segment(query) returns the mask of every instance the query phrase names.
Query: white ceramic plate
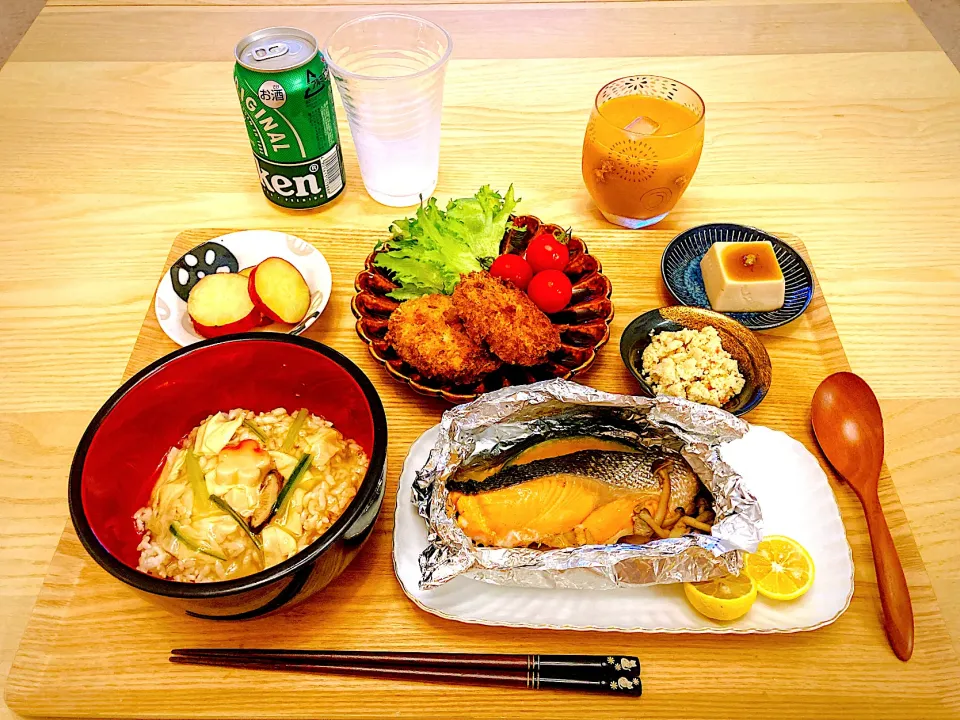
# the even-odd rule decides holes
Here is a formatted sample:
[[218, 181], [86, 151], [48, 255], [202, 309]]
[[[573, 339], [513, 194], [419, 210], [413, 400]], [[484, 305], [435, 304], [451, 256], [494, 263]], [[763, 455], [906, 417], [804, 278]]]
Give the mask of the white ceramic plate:
[[[221, 245], [235, 257], [239, 270], [254, 266], [269, 257], [279, 257], [293, 264], [303, 276], [311, 290], [311, 303], [304, 321], [291, 330], [286, 325], [267, 326], [261, 329], [300, 333], [312, 325], [326, 306], [330, 296], [332, 285], [332, 278], [329, 266], [323, 255], [309, 243], [293, 235], [267, 230], [249, 230], [232, 233], [212, 239], [207, 242]], [[155, 298], [155, 312], [161, 327], [170, 338], [182, 347], [204, 340], [194, 329], [187, 313], [186, 302], [175, 291], [169, 270], [161, 280]], [[193, 255], [195, 248], [181, 257], [191, 256], [187, 265], [196, 268], [197, 262]], [[219, 271], [225, 272], [229, 269], [221, 264]]]
[[780, 534], [792, 537], [805, 546], [815, 561], [816, 579], [811, 591], [793, 602], [775, 602], [761, 597], [746, 616], [734, 622], [716, 622], [699, 615], [686, 602], [681, 584], [601, 590], [542, 589], [493, 585], [461, 576], [434, 590], [420, 590], [418, 558], [427, 541], [426, 526], [410, 499], [415, 472], [423, 467], [437, 436], [437, 427], [428, 430], [411, 447], [400, 478], [394, 529], [394, 568], [407, 597], [428, 612], [448, 619], [477, 624], [549, 629], [682, 633], [785, 633], [812, 630], [832, 623], [846, 610], [852, 597], [854, 569], [852, 555], [833, 493], [817, 460], [798, 442], [783, 433], [753, 425], [746, 436], [722, 448], [722, 457], [740, 473], [762, 507], [766, 535]]

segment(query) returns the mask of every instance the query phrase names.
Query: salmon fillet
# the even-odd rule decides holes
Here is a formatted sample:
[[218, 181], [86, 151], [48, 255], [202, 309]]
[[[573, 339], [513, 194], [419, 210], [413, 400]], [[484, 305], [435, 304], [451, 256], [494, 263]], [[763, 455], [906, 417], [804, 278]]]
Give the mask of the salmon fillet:
[[660, 501], [664, 473], [670, 486], [664, 525], [669, 526], [679, 519], [678, 507], [690, 513], [700, 486], [699, 478], [680, 458], [671, 458], [668, 465], [661, 465], [664, 456], [646, 447], [631, 451], [586, 450], [516, 465], [508, 465], [492, 476], [481, 480], [452, 480], [447, 483], [448, 501], [463, 532], [477, 543], [497, 547], [520, 547], [534, 545], [561, 547], [589, 544], [608, 544], [635, 533], [635, 519], [642, 509], [656, 516]]

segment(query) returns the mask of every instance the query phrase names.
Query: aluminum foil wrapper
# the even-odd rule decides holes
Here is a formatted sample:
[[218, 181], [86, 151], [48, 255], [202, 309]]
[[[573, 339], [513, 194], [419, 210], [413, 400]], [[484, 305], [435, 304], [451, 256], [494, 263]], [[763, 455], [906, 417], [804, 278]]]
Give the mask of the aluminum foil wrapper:
[[[421, 588], [434, 588], [461, 574], [493, 584], [592, 589], [697, 581], [741, 570], [742, 551], [753, 552], [762, 538], [762, 518], [759, 505], [735, 471], [720, 458], [718, 447], [747, 433], [748, 424], [722, 410], [671, 397], [650, 398], [606, 393], [569, 381], [555, 379], [528, 385], [502, 388], [444, 412], [438, 440], [413, 485], [413, 501], [428, 525], [428, 546], [420, 556]], [[710, 534], [661, 539], [641, 545], [621, 544], [580, 546], [558, 549], [478, 547], [446, 512], [446, 481], [462, 467], [482, 466], [536, 437], [566, 436], [577, 428], [588, 428], [591, 434], [680, 452], [713, 496], [717, 520]]]

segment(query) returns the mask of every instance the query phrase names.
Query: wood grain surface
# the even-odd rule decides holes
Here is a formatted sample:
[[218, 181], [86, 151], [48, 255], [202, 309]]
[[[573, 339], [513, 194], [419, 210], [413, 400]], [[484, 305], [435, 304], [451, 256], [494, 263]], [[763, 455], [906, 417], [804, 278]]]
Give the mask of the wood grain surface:
[[[593, 207], [579, 177], [580, 142], [593, 94], [605, 81], [635, 71], [673, 76], [700, 90], [708, 105], [706, 149], [692, 187], [662, 227], [671, 230], [709, 221], [736, 221], [793, 232], [805, 239], [852, 367], [876, 389], [887, 421], [888, 461], [943, 610], [950, 641], [960, 651], [960, 563], [956, 554], [960, 441], [956, 400], [960, 395], [960, 305], [957, 228], [960, 222], [960, 76], [904, 2], [792, 0], [672, 0], [654, 3], [483, 4], [410, 6], [452, 28], [456, 50], [447, 76], [439, 197], [470, 195], [481, 183], [517, 184], [524, 210], [587, 230], [608, 227]], [[364, 195], [343, 111], [338, 108], [349, 182], [343, 201], [323, 211], [293, 215], [270, 206], [259, 192], [230, 79], [232, 46], [245, 31], [289, 21], [324, 37], [338, 21], [381, 6], [339, 4], [297, 8], [299, 0], [204, 7], [194, 0], [136, 1], [124, 8], [121, 2], [52, 0], [0, 75], [0, 210], [4, 231], [0, 236], [0, 393], [6, 405], [0, 429], [0, 678], [5, 677], [64, 523], [66, 474], [75, 445], [95, 409], [116, 389], [172, 239], [188, 227], [323, 228], [350, 244], [354, 230], [384, 229], [398, 214]], [[838, 684], [859, 661], [854, 650], [834, 664]], [[734, 695], [714, 715], [733, 715], [752, 695]], [[799, 685], [779, 690], [801, 709], [810, 695]], [[659, 258], [632, 254], [630, 262], [655, 264]]]
[[[734, 13], [727, 3], [673, 1], [669, 2], [529, 3], [495, 5], [408, 5], [404, 9], [441, 24], [453, 37], [455, 59], [568, 59], [594, 57], [750, 55], [936, 50], [938, 46], [922, 23], [905, 2], [846, 3], [826, 0], [819, 3], [741, 4]], [[292, 25], [310, 31], [322, 42], [342, 21], [373, 12], [397, 8], [394, 4], [376, 5], [331, 5], [308, 7], [140, 7], [54, 7], [41, 14], [10, 60], [24, 62], [73, 60], [94, 61], [112, 60], [166, 62], [188, 58], [195, 61], [232, 61], [235, 42], [252, 30], [271, 25]], [[144, 43], [141, 33], [129, 31], [142, 23], [150, 26], [150, 42]], [[552, 68], [562, 74], [577, 63], [565, 62]]]
[[[183, 0], [48, 0], [46, 6], [101, 7], [132, 6], [136, 7], [157, 6], [163, 7], [180, 5], [234, 7], [263, 6], [275, 7], [280, 6], [302, 6], [306, 4], [313, 6], [358, 6], [364, 10], [373, 7], [386, 7], [385, 3], [377, 3], [370, 0], [316, 0], [307, 4], [300, 0], [194, 0], [188, 3]], [[552, 5], [571, 3], [585, 4], [583, 0], [422, 0], [416, 4], [398, 3], [393, 5], [402, 4], [406, 10], [432, 5], [481, 5], [494, 4], [498, 5], [519, 4], [533, 5], [537, 4]], [[776, 5], [783, 4], [782, 0], [709, 0], [714, 5]], [[792, 0], [791, 4], [822, 3], [824, 0]], [[677, 4], [694, 0], [653, 0], [665, 4]], [[843, 3], [871, 3], [877, 0], [836, 0]], [[621, 2], [647, 2], [651, 0], [621, 0]], [[608, 0], [586, 0], [590, 3], [610, 2]]]
[[[336, 278], [329, 307], [306, 334], [342, 350], [372, 378], [384, 401], [390, 429], [387, 501], [370, 544], [337, 584], [302, 606], [274, 618], [228, 626], [170, 616], [134, 595], [88, 560], [70, 528], [64, 534], [10, 676], [7, 701], [30, 715], [176, 717], [187, 715], [240, 717], [248, 712], [244, 698], [223, 702], [220, 682], [251, 677], [241, 671], [173, 666], [165, 660], [170, 647], [215, 646], [253, 642], [294, 647], [376, 648], [508, 652], [623, 652], [637, 647], [644, 665], [644, 712], [659, 715], [669, 712], [677, 697], [699, 697], [683, 706], [689, 717], [710, 717], [713, 708], [725, 703], [726, 682], [703, 688], [697, 676], [678, 677], [670, 671], [677, 656], [694, 655], [705, 645], [731, 681], [749, 665], [749, 679], [743, 687], [759, 689], [783, 676], [803, 681], [810, 699], [790, 713], [778, 702], [752, 701], [757, 712], [805, 718], [818, 704], [841, 712], [869, 710], [878, 717], [902, 715], [895, 697], [930, 717], [948, 716], [955, 707], [949, 684], [960, 670], [943, 625], [931, 587], [888, 474], [881, 479], [881, 496], [910, 583], [917, 614], [917, 655], [907, 666], [897, 661], [887, 645], [878, 614], [879, 605], [865, 522], [854, 494], [831, 477], [854, 553], [857, 589], [850, 608], [833, 627], [808, 634], [754, 638], [636, 637], [598, 633], [579, 634], [478, 628], [427, 617], [404, 597], [392, 574], [390, 543], [398, 472], [410, 443], [435, 421], [444, 404], [417, 396], [387, 375], [353, 333], [351, 268], [359, 267], [382, 232], [355, 232], [349, 244], [336, 232], [302, 230], [298, 233], [325, 254]], [[815, 387], [828, 373], [849, 368], [821, 291], [817, 292], [809, 310], [794, 324], [760, 334], [773, 362], [773, 388], [750, 421], [788, 432], [820, 456], [809, 425], [808, 404]], [[312, 716], [312, 705], [298, 709], [282, 699], [308, 698], [319, 690], [331, 715], [383, 715], [392, 694], [408, 690], [425, 703], [443, 696], [471, 708], [471, 716], [501, 716], [523, 692], [429, 685], [349, 679], [258, 674], [260, 716]], [[601, 261], [613, 285], [616, 309], [610, 337], [618, 338], [626, 324], [639, 313], [668, 302], [656, 263], [634, 263], [624, 257], [657, 257], [674, 233], [661, 231], [642, 233], [611, 229], [581, 233]], [[588, 709], [617, 715], [629, 711], [630, 700], [540, 694], [530, 716], [579, 717]], [[635, 392], [636, 384], [620, 361], [615, 341], [580, 380], [603, 390]], [[162, 332], [151, 307], [136, 341], [124, 378], [176, 347]], [[182, 233], [172, 245], [164, 269], [188, 249], [229, 230], [198, 230]], [[855, 644], [862, 662], [846, 670], [847, 690], [838, 696], [829, 690], [836, 683], [835, 667], [846, 655]], [[105, 632], [126, 638], [106, 654], [99, 652]], [[400, 715], [418, 715], [419, 706], [400, 704]], [[806, 256], [806, 250], [795, 238], [780, 233]], [[759, 663], [747, 660], [756, 651], [763, 654]], [[44, 691], [55, 681], [61, 692]], [[364, 696], [364, 706], [356, 707], [357, 693]], [[175, 692], [184, 683], [191, 692]]]

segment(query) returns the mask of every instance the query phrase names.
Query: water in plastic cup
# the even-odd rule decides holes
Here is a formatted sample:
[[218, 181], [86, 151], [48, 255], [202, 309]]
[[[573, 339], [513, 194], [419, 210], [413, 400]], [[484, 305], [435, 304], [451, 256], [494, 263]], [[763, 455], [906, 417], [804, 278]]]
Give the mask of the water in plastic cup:
[[413, 205], [433, 194], [438, 179], [442, 99], [445, 70], [452, 48], [451, 37], [436, 24], [414, 16], [394, 13], [379, 13], [348, 21], [335, 30], [327, 42], [324, 53], [341, 95], [358, 156], [362, 179], [369, 195], [382, 204], [399, 207]]

